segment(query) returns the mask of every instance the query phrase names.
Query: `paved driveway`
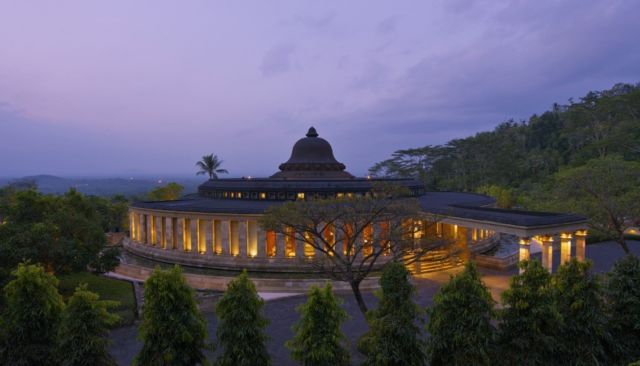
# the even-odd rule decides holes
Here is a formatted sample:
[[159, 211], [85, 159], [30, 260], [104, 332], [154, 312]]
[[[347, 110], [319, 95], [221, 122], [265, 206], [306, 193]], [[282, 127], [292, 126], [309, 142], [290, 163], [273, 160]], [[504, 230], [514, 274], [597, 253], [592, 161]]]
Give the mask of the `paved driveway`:
[[[265, 306], [265, 313], [270, 322], [267, 332], [271, 338], [268, 347], [274, 365], [296, 365], [290, 360], [288, 351], [284, 345], [285, 341], [292, 337], [291, 326], [299, 319], [295, 308], [306, 300], [304, 296], [291, 297], [268, 301]], [[128, 326], [113, 330], [111, 334], [112, 341], [111, 352], [117, 360], [120, 365], [129, 365], [141, 346], [137, 338], [137, 326]], [[343, 331], [351, 341], [352, 355], [353, 364], [359, 364], [362, 358], [355, 348], [357, 339], [366, 331], [367, 325], [350, 292], [337, 294], [343, 299], [343, 306], [351, 317], [343, 326]], [[594, 271], [599, 272], [609, 271], [615, 261], [624, 254], [617, 244], [609, 242], [587, 245], [587, 256], [594, 261]], [[448, 280], [449, 276], [461, 269], [454, 270], [421, 276], [415, 279], [417, 290], [416, 300], [422, 307], [430, 304], [435, 293], [442, 284]], [[505, 272], [486, 270], [482, 270], [483, 279], [491, 291], [494, 299], [498, 300], [502, 291], [508, 287], [509, 277], [514, 274], [516, 270]], [[216, 320], [215, 315], [211, 313], [206, 313], [209, 333], [211, 340], [215, 339]], [[377, 301], [372, 292], [364, 293], [365, 300], [370, 308], [376, 306]], [[630, 246], [635, 254], [640, 255], [640, 242], [631, 242]], [[558, 261], [559, 253], [553, 257]], [[216, 355], [210, 354], [211, 359]]]

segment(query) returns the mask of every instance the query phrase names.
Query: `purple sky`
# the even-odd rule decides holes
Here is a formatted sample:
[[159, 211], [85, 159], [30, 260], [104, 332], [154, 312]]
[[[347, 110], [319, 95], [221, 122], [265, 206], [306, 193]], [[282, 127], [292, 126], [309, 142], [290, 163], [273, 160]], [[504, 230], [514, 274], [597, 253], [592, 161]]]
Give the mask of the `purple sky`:
[[84, 175], [195, 174], [194, 164], [204, 153], [217, 153], [233, 176], [270, 176], [289, 157], [291, 145], [312, 125], [333, 144], [335, 155], [353, 173], [361, 175], [373, 164], [398, 149], [441, 143], [488, 129], [509, 118], [522, 119], [592, 90], [608, 88], [618, 82], [640, 82], [640, 0], [514, 1], [443, 0], [439, 1], [133, 1], [129, 0], [41, 2], [24, 0], [0, 3], [0, 177], [34, 174]]

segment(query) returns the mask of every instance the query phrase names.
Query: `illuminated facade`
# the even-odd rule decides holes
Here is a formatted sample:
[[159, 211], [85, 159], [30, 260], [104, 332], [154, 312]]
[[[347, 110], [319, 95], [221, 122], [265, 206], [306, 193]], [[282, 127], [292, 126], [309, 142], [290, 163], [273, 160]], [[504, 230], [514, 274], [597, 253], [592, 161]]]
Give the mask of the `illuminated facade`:
[[[130, 238], [124, 242], [126, 250], [135, 255], [166, 263], [176, 263], [187, 266], [236, 271], [246, 268], [251, 271], [276, 272], [313, 272], [315, 260], [323, 254], [301, 240], [261, 229], [258, 220], [268, 207], [292, 200], [302, 200], [310, 198], [345, 197], [368, 194], [375, 183], [381, 181], [402, 186], [416, 198], [425, 212], [437, 215], [441, 219], [434, 225], [417, 221], [417, 236], [429, 235], [451, 239], [462, 254], [454, 258], [445, 251], [435, 250], [410, 267], [413, 273], [433, 271], [455, 265], [472, 257], [481, 265], [499, 268], [507, 268], [530, 256], [532, 240], [540, 245], [543, 264], [551, 270], [553, 263], [554, 248], [559, 249], [562, 263], [574, 255], [583, 260], [586, 231], [585, 218], [576, 215], [495, 209], [495, 200], [487, 196], [470, 193], [448, 192], [427, 192], [421, 183], [412, 179], [397, 179], [357, 178], [346, 171], [344, 165], [335, 159], [330, 145], [311, 128], [305, 137], [296, 142], [289, 160], [279, 166], [280, 171], [268, 178], [212, 179], [202, 184], [195, 195], [175, 201], [134, 203], [130, 208]], [[502, 256], [487, 255], [498, 246], [509, 241], [520, 247]], [[377, 223], [361, 234], [365, 252], [375, 230], [384, 230], [384, 223]], [[330, 239], [334, 234], [329, 226], [323, 234]], [[342, 243], [333, 241], [339, 251]], [[380, 265], [386, 261], [382, 257]]]

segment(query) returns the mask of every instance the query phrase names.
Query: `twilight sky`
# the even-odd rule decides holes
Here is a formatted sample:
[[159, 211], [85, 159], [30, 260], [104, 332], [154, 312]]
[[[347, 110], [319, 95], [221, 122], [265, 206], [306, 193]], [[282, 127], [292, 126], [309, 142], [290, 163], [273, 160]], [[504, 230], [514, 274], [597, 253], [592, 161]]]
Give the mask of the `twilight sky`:
[[38, 174], [81, 175], [195, 174], [194, 164], [203, 154], [214, 152], [223, 158], [231, 176], [272, 174], [289, 157], [291, 145], [312, 125], [333, 144], [335, 156], [354, 174], [363, 175], [372, 164], [387, 157], [396, 149], [436, 144], [491, 128], [508, 118], [523, 119], [592, 90], [606, 89], [618, 82], [640, 82], [640, 0], [504, 1], [443, 0], [439, 1], [163, 1], [155, 0], [65, 1], [8, 0], [0, 2], [0, 177]]

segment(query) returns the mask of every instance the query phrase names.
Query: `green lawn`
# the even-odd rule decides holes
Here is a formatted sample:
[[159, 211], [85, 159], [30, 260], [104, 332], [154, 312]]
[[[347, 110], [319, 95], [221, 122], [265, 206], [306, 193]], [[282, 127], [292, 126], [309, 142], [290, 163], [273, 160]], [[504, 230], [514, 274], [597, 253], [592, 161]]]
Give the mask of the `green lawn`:
[[121, 317], [121, 324], [132, 324], [135, 318], [136, 303], [132, 284], [129, 282], [100, 276], [86, 272], [76, 273], [58, 276], [59, 282], [59, 291], [65, 299], [72, 295], [76, 287], [81, 283], [87, 283], [89, 290], [99, 294], [101, 300], [114, 300], [120, 302], [119, 306], [112, 310]]

